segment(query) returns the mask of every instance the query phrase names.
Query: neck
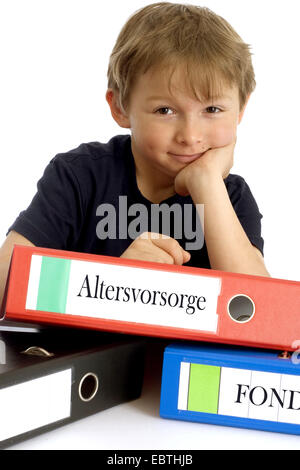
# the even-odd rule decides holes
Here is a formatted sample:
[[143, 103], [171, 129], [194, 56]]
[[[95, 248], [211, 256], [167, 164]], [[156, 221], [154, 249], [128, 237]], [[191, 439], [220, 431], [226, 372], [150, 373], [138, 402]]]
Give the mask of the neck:
[[137, 158], [134, 158], [135, 162], [135, 168], [137, 185], [142, 195], [151, 202], [157, 204], [166, 199], [176, 194], [174, 187], [174, 178], [170, 176], [157, 171], [153, 168], [146, 165], [145, 162], [140, 163]]
[[137, 184], [140, 191], [144, 197], [154, 204], [158, 204], [163, 201], [175, 194], [174, 185], [163, 187], [154, 185], [140, 178], [137, 173], [136, 177], [137, 179]]

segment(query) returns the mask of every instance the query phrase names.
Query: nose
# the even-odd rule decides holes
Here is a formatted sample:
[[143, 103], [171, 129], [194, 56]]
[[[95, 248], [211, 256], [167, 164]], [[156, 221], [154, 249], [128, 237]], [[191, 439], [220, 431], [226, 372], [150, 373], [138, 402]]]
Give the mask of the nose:
[[195, 120], [192, 118], [188, 118], [180, 121], [176, 134], [176, 142], [179, 144], [191, 147], [202, 142], [203, 140], [203, 129], [202, 131], [199, 124], [199, 120]]

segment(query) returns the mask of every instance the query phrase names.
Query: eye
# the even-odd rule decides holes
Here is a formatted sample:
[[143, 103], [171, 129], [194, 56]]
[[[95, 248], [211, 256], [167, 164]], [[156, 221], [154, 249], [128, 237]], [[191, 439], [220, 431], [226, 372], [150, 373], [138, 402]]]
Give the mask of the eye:
[[210, 106], [206, 108], [206, 112], [210, 114], [214, 114], [218, 113], [222, 111], [220, 108], [214, 106]]
[[173, 111], [171, 108], [167, 107], [160, 107], [162, 108], [158, 108], [155, 112], [161, 115], [168, 115], [174, 112]]

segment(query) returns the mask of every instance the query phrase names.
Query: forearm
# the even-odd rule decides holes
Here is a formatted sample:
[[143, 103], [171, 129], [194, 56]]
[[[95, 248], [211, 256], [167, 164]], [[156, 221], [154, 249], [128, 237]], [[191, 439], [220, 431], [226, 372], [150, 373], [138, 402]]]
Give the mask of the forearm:
[[11, 231], [8, 235], [2, 246], [0, 248], [0, 308], [2, 303], [2, 302], [6, 285], [7, 278], [10, 264], [11, 257], [13, 250], [14, 245], [17, 244], [29, 246], [34, 246], [30, 241], [18, 233], [13, 231]]
[[223, 180], [221, 176], [217, 176], [209, 172], [203, 173], [197, 180], [197, 182], [191, 185], [190, 192], [192, 199], [195, 204], [204, 204], [204, 236], [212, 269], [263, 276], [269, 276], [264, 264], [263, 258], [250, 242], [234, 211]]
[[1, 262], [1, 259], [0, 261], [0, 310], [2, 303], [4, 294], [6, 283], [9, 268], [9, 264], [6, 262]]

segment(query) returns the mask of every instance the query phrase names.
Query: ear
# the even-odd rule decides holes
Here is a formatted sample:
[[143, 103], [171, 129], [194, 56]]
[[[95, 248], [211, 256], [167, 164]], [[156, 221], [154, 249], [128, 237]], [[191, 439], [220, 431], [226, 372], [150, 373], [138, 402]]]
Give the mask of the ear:
[[130, 123], [128, 118], [126, 114], [121, 108], [119, 104], [118, 94], [113, 90], [112, 89], [108, 89], [106, 93], [106, 101], [107, 101], [111, 111], [111, 114], [113, 118], [121, 128], [130, 128]]
[[247, 104], [250, 98], [251, 94], [249, 94], [242, 109], [241, 110], [238, 117], [238, 123], [239, 125], [243, 117]]

